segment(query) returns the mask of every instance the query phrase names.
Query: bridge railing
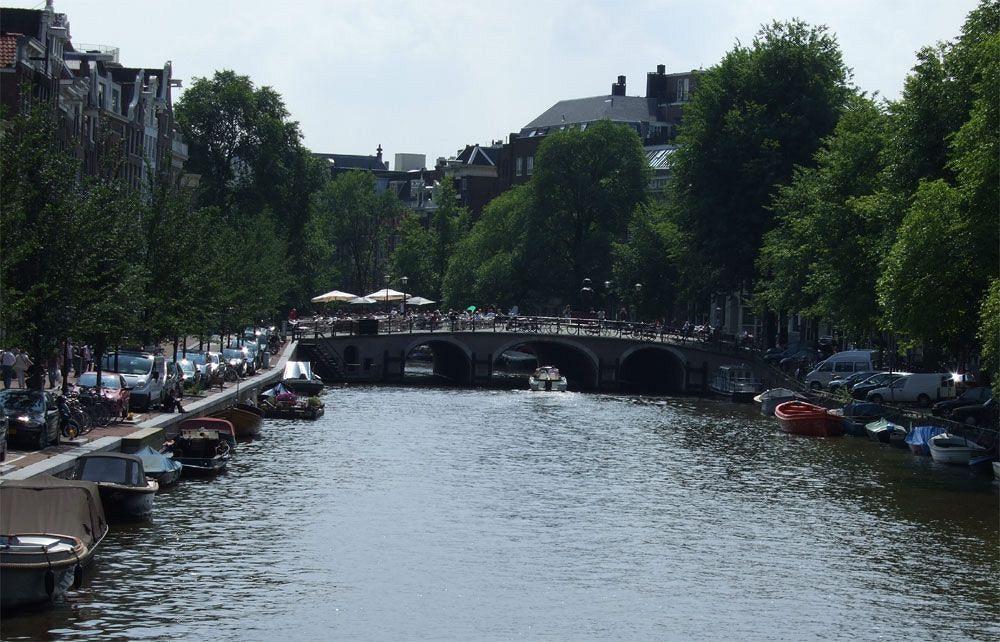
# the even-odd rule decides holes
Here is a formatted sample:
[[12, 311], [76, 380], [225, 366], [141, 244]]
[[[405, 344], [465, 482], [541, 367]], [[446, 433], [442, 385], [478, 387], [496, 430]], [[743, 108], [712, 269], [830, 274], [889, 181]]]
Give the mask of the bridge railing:
[[405, 317], [384, 317], [376, 319], [343, 319], [302, 321], [296, 329], [297, 336], [318, 338], [325, 337], [383, 334], [455, 332], [493, 332], [617, 338], [645, 341], [707, 346], [736, 353], [748, 351], [749, 346], [742, 346], [734, 337], [708, 333], [685, 332], [679, 328], [648, 323], [578, 318], [531, 316], [517, 316], [495, 315], [491, 317], [465, 318], [409, 316]]

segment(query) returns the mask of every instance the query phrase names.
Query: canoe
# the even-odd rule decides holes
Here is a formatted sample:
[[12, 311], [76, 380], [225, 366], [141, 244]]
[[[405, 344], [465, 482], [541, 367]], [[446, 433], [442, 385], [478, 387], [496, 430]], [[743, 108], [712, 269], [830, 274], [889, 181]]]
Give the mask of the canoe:
[[844, 428], [840, 418], [830, 414], [822, 407], [802, 401], [794, 400], [777, 405], [774, 416], [778, 419], [779, 427], [782, 431], [792, 434], [823, 437], [828, 436], [838, 436], [844, 434]]
[[945, 433], [932, 437], [929, 441], [930, 452], [934, 462], [958, 465], [968, 465], [972, 457], [984, 454], [987, 449], [965, 438]]
[[236, 407], [232, 407], [212, 414], [211, 417], [227, 420], [233, 425], [236, 438], [241, 439], [251, 439], [259, 437], [261, 433], [262, 421], [262, 416], [253, 412]]

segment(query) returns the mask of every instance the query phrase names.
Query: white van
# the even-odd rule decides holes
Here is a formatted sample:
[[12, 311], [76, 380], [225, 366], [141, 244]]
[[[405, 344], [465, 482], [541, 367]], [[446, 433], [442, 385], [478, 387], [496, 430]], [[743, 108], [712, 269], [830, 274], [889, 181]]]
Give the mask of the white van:
[[956, 394], [954, 378], [951, 373], [915, 373], [901, 377], [890, 385], [874, 389], [868, 392], [867, 396], [868, 400], [878, 403], [887, 402], [903, 402], [918, 403], [927, 408], [935, 401], [954, 398]]
[[836, 377], [843, 378], [855, 372], [870, 371], [874, 369], [872, 364], [873, 350], [852, 350], [837, 353], [817, 364], [816, 368], [806, 375], [805, 382], [808, 387], [813, 390], [818, 390], [827, 386], [831, 380]]

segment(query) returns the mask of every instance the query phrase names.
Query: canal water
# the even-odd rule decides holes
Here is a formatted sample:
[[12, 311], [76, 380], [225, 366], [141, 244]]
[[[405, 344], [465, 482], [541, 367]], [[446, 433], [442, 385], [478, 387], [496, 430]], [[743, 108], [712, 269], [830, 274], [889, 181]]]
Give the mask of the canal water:
[[268, 421], [263, 439], [240, 446], [228, 474], [213, 481], [188, 481], [158, 496], [154, 524], [114, 529], [102, 545], [86, 586], [52, 609], [2, 620], [2, 639], [104, 640], [547, 639], [997, 639], [999, 632], [998, 490], [992, 480], [855, 438], [815, 439], [785, 436], [751, 407], [689, 398], [640, 399], [621, 396], [422, 388], [352, 387], [326, 391], [327, 414], [317, 422]]

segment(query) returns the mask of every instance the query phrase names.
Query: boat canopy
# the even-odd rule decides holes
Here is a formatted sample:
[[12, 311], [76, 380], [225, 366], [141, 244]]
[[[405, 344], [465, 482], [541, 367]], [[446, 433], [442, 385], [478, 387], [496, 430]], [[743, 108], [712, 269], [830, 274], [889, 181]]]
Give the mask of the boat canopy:
[[142, 461], [138, 456], [119, 453], [96, 453], [80, 456], [78, 459], [74, 476], [79, 480], [95, 482], [107, 482], [126, 486], [145, 487], [147, 483], [145, 477]]
[[299, 361], [290, 361], [286, 363], [282, 380], [297, 379], [313, 380], [315, 378], [312, 371], [311, 363]]
[[80, 538], [89, 548], [96, 545], [104, 536], [108, 528], [97, 484], [85, 481], [66, 480], [47, 475], [40, 475], [27, 480], [4, 480], [0, 485], [0, 524], [5, 534], [38, 533], [68, 535]]
[[176, 461], [172, 458], [147, 446], [135, 453], [142, 461], [144, 469], [146, 474], [158, 474], [174, 470], [181, 466], [180, 462]]

